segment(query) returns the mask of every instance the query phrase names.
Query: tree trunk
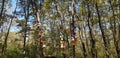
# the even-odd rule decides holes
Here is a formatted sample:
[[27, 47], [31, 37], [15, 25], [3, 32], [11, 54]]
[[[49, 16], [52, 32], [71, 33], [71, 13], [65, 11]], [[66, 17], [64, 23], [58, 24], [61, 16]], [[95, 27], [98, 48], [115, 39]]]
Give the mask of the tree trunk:
[[0, 16], [2, 16], [4, 8], [5, 2], [5, 0], [2, 0], [2, 5], [1, 9], [2, 7], [1, 11]]
[[2, 4], [1, 9], [2, 7], [0, 14], [0, 29], [2, 25], [3, 24], [2, 19], [3, 18], [1, 18], [3, 13], [5, 2], [5, 0], [2, 0]]
[[91, 14], [89, 6], [90, 5], [86, 5], [88, 6], [88, 17], [87, 21], [89, 30], [90, 38], [91, 48], [92, 58], [96, 58], [96, 52], [95, 45], [96, 43], [93, 37], [93, 33], [90, 23], [90, 16], [91, 16], [90, 12]]
[[[81, 35], [80, 32], [81, 28], [80, 30], [80, 26], [78, 26], [79, 30], [79, 37], [81, 41], [82, 49], [84, 57], [84, 58], [88, 57], [87, 56], [85, 44], [82, 39], [80, 35]], [[77, 18], [79, 20], [80, 20], [78, 16]], [[85, 26], [83, 25], [82, 25], [83, 27]], [[83, 35], [85, 35], [84, 33]], [[78, 22], [78, 24], [79, 24], [79, 23]], [[84, 28], [84, 30], [85, 30], [85, 29]]]
[[12, 20], [11, 18], [10, 24], [7, 31], [5, 38], [4, 43], [2, 47], [2, 57], [4, 58], [6, 47], [7, 49], [7, 43], [8, 37], [10, 30], [12, 23], [13, 18]]
[[97, 2], [95, 4], [95, 8], [97, 12], [98, 17], [98, 21], [101, 33], [102, 33], [102, 36], [105, 48], [106, 53], [106, 57], [109, 58], [108, 50], [108, 46], [105, 35], [104, 31], [102, 27], [101, 21], [100, 12], [99, 13]]
[[[75, 27], [74, 24], [75, 23], [74, 19], [75, 13], [75, 0], [73, 0], [72, 5], [72, 25], [74, 26], [69, 28], [73, 28], [73, 33], [75, 31], [74, 28]], [[77, 58], [76, 57], [75, 51], [76, 53], [75, 49], [75, 45], [73, 45], [73, 51], [72, 49], [73, 53], [73, 58]], [[75, 38], [74, 39], [75, 41]]]
[[[24, 35], [23, 47], [24, 57], [26, 57], [26, 43], [27, 31], [27, 24], [28, 18], [26, 12], [25, 15], [25, 24], [24, 28], [25, 26]], [[25, 8], [24, 11], [26, 11]]]
[[117, 44], [118, 44], [117, 47], [117, 52], [118, 58], [120, 58], [120, 45], [119, 47], [120, 41], [120, 23], [119, 25], [119, 31]]
[[[85, 58], [87, 57], [85, 44], [82, 39], [80, 35], [80, 31], [79, 32], [79, 36], [81, 41], [82, 47], [82, 49], [84, 57]], [[80, 28], [78, 29], [80, 30]]]
[[[117, 36], [116, 31], [116, 20], [114, 15], [115, 15], [114, 11], [115, 12], [112, 5], [111, 1], [109, 1], [112, 12], [114, 21], [113, 24], [114, 24], [113, 27], [114, 27], [112, 31], [113, 35], [114, 43], [117, 54], [118, 58], [120, 58], [120, 53], [119, 44], [116, 38], [116, 34]], [[111, 24], [111, 26], [112, 26], [112, 25]]]
[[25, 24], [24, 28], [25, 26], [24, 34], [24, 38], [23, 45], [24, 57], [26, 57], [26, 40], [28, 33], [27, 34], [28, 30], [28, 24], [27, 26], [28, 22], [27, 24], [29, 17], [29, 10], [30, 4], [28, 0], [27, 2], [28, 4], [26, 8], [24, 6], [23, 10], [24, 8], [25, 18]]

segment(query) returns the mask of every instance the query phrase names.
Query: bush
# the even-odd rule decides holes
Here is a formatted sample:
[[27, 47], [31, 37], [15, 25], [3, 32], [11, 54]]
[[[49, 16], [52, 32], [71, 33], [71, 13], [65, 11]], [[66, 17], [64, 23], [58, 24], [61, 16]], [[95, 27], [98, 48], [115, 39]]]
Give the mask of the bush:
[[5, 58], [23, 58], [23, 55], [21, 51], [18, 47], [12, 47], [7, 49], [5, 54]]

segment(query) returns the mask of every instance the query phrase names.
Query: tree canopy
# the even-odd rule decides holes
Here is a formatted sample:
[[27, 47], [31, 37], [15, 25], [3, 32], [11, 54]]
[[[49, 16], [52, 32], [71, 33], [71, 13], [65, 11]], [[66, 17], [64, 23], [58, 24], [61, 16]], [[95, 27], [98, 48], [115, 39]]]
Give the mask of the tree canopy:
[[0, 58], [51, 58], [100, 58], [120, 58], [120, 8], [120, 1], [118, 0], [0, 0], [0, 53]]

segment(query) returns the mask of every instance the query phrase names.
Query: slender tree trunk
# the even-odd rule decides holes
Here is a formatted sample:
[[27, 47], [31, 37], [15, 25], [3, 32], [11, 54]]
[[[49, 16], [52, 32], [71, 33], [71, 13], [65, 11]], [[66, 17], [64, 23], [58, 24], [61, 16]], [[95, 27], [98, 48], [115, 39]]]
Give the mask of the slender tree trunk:
[[[111, 1], [109, 1], [112, 12], [113, 16], [113, 20], [114, 18], [113, 23], [114, 24], [113, 27], [114, 27], [112, 31], [113, 31], [113, 35], [114, 43], [117, 54], [118, 58], [120, 58], [119, 54], [120, 56], [120, 51], [118, 42], [116, 38], [116, 20], [114, 15], [115, 15], [114, 11], [115, 12], [112, 5]], [[111, 24], [111, 26], [112, 26], [112, 25]]]
[[11, 18], [10, 24], [7, 31], [4, 42], [2, 49], [2, 57], [4, 58], [6, 47], [7, 49], [7, 43], [8, 37], [10, 30], [12, 23], [13, 18], [12, 20]]
[[[82, 39], [80, 35], [81, 35], [79, 30], [79, 36], [81, 41], [82, 47], [82, 49], [84, 57], [85, 58], [87, 57], [85, 44]], [[80, 26], [79, 29], [80, 31]]]
[[[35, 0], [31, 0], [31, 3], [32, 3], [32, 8], [35, 14], [36, 14], [36, 17], [35, 17], [36, 18], [36, 22], [40, 24], [40, 26], [38, 26], [40, 31], [42, 29], [41, 22], [40, 22], [39, 11], [38, 11], [38, 8], [36, 3]], [[39, 54], [40, 58], [44, 58], [43, 49], [42, 46], [43, 46], [43, 43], [41, 43], [39, 44], [40, 48], [39, 48], [40, 54]], [[40, 10], [43, 7], [40, 5]], [[34, 7], [36, 8], [34, 9]], [[41, 34], [43, 34], [41, 33]], [[40, 36], [41, 37], [41, 35]], [[35, 11], [34, 10], [35, 10]]]
[[[5, 0], [2, 0], [2, 4], [1, 8], [0, 17], [2, 17], [3, 12], [5, 3]], [[3, 23], [1, 18], [0, 19], [0, 27], [1, 27]]]
[[[79, 37], [81, 41], [83, 54], [84, 56], [84, 58], [88, 57], [87, 56], [85, 44], [82, 39], [80, 35], [81, 35], [80, 32], [79, 30], [79, 32]], [[81, 30], [80, 27], [81, 26], [77, 27], [79, 28], [80, 31]], [[79, 20], [80, 20], [78, 16], [77, 18]], [[84, 25], [82, 26], [84, 27]], [[85, 35], [84, 33], [83, 35]], [[78, 24], [79, 24], [79, 23], [78, 22]], [[86, 29], [84, 29], [84, 30], [85, 30]]]
[[5, 2], [5, 0], [2, 0], [2, 8], [1, 6], [2, 10], [1, 8], [0, 16], [2, 16], [4, 8]]
[[[118, 58], [120, 58], [120, 46], [117, 45], [117, 52]], [[119, 31], [117, 44], [120, 44], [120, 23], [119, 26]]]
[[26, 13], [26, 9], [24, 7], [25, 17], [25, 27], [24, 25], [25, 28], [24, 33], [24, 37], [23, 46], [24, 58], [26, 57], [26, 44], [27, 32], [27, 24], [28, 18]]
[[[86, 46], [86, 56], [89, 56], [87, 57], [92, 56], [88, 54], [90, 54], [89, 51], [90, 53], [89, 44], [89, 39], [87, 39], [86, 29], [87, 31], [86, 26], [86, 24], [84, 24], [83, 28], [85, 31], [84, 35], [86, 40], [86, 44], [85, 42]], [[84, 17], [83, 20], [85, 20]], [[85, 23], [85, 22], [84, 21], [84, 23]], [[87, 52], [88, 52], [88, 53], [87, 54]]]
[[24, 8], [25, 18], [25, 24], [24, 28], [25, 26], [24, 34], [24, 38], [23, 45], [24, 53], [24, 57], [26, 57], [26, 40], [28, 33], [27, 34], [28, 30], [28, 27], [27, 23], [28, 25], [27, 21], [28, 23], [29, 14], [29, 10], [30, 4], [28, 0], [27, 1], [28, 4], [26, 8], [24, 6], [23, 10]]
[[[73, 0], [72, 5], [72, 25], [74, 25], [70, 28], [73, 28], [73, 33], [75, 31], [74, 28], [75, 28], [74, 23], [75, 23], [74, 19], [75, 13], [75, 0]], [[75, 51], [76, 53], [75, 49], [75, 45], [73, 45], [73, 58], [77, 58], [76, 57]], [[74, 39], [75, 41], [75, 38]]]
[[90, 38], [91, 48], [92, 58], [96, 58], [96, 52], [95, 45], [96, 43], [93, 37], [93, 34], [92, 29], [90, 23], [90, 18], [91, 14], [89, 13], [91, 13], [89, 7], [89, 5], [87, 5], [88, 7], [88, 20], [87, 18], [88, 27], [90, 31], [89, 30]]
[[[44, 54], [43, 54], [43, 47], [42, 46], [43, 46], [43, 43], [40, 42], [39, 46], [40, 46], [39, 51], [40, 51], [40, 56], [41, 58], [44, 58]], [[37, 12], [36, 18], [37, 17], [37, 22], [40, 23], [40, 26], [38, 26], [40, 31], [41, 30], [42, 26], [41, 26], [40, 18], [39, 18], [39, 13]], [[41, 33], [40, 37], [42, 37], [42, 32], [40, 32]], [[40, 38], [40, 40], [42, 39]], [[39, 33], [39, 32], [38, 32]]]
[[97, 1], [95, 4], [95, 8], [97, 12], [98, 17], [98, 21], [101, 33], [102, 33], [102, 36], [105, 48], [106, 53], [106, 57], [109, 58], [108, 50], [108, 46], [105, 35], [104, 31], [102, 27], [100, 14], [98, 7]]

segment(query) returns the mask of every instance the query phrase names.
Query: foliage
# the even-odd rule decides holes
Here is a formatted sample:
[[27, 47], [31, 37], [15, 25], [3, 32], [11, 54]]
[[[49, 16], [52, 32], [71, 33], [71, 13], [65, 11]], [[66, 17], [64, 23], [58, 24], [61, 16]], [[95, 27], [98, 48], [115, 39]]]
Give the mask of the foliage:
[[[14, 3], [6, 0], [1, 0], [0, 3], [0, 52], [0, 58], [42, 58], [42, 56], [55, 56], [58, 58], [63, 58], [65, 54], [66, 58], [120, 58], [120, 46], [119, 48], [120, 42], [120, 19], [119, 21], [120, 15], [119, 17], [120, 9], [120, 1], [118, 0], [18, 0]], [[65, 47], [61, 49], [61, 42], [65, 42]], [[64, 37], [65, 40], [62, 41], [60, 35], [60, 31]], [[75, 50], [72, 45], [74, 45], [75, 43]], [[9, 8], [9, 7], [13, 7], [13, 9]], [[47, 45], [44, 48], [43, 45]], [[8, 12], [12, 10], [11, 13]], [[73, 38], [77, 40], [74, 41]], [[75, 38], [72, 36], [75, 35]], [[11, 4], [15, 4], [14, 6]]]

